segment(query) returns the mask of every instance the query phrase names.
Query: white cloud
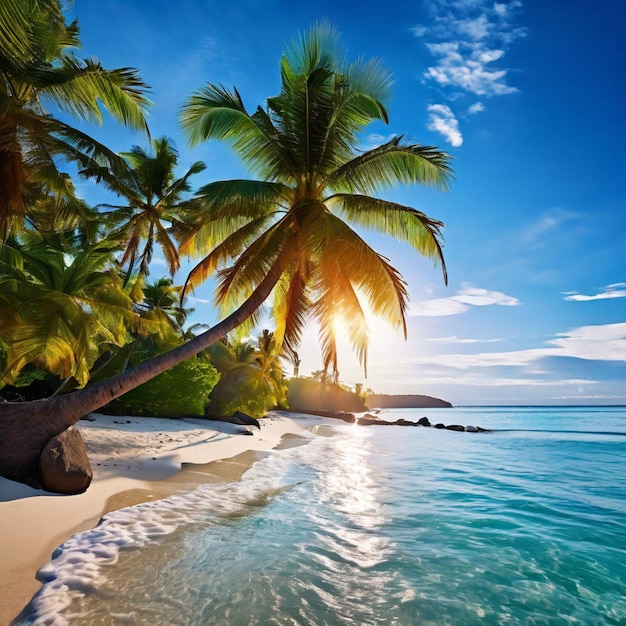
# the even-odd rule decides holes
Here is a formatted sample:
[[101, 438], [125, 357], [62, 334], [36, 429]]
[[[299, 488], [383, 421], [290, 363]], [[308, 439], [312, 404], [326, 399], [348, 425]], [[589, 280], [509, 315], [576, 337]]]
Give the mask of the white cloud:
[[474, 114], [481, 112], [485, 110], [485, 106], [480, 102], [476, 102], [475, 104], [471, 105], [468, 109], [468, 113], [473, 115]]
[[499, 338], [485, 339], [461, 338], [454, 336], [449, 336], [451, 337], [425, 338], [425, 341], [440, 343], [459, 344], [468, 344], [491, 343], [497, 343], [503, 340]]
[[388, 142], [396, 136], [396, 134], [384, 135], [377, 133], [369, 133], [359, 145], [359, 149], [363, 151], [370, 150]]
[[466, 312], [473, 306], [488, 306], [492, 305], [507, 306], [515, 306], [520, 304], [518, 299], [500, 292], [473, 287], [468, 284], [464, 284], [461, 289], [455, 296], [412, 303], [409, 304], [409, 316], [418, 316], [434, 317], [456, 315]]
[[414, 28], [415, 36], [424, 37], [428, 34], [431, 40], [424, 43], [437, 62], [426, 71], [425, 76], [443, 86], [456, 87], [468, 92], [483, 96], [494, 96], [515, 93], [517, 89], [507, 83], [509, 69], [493, 66], [502, 59], [513, 42], [526, 34], [525, 29], [513, 26], [510, 21], [522, 4], [516, 0], [506, 3], [492, 3], [487, 0], [476, 0], [469, 2], [451, 2], [447, 0], [433, 0], [430, 5], [434, 21], [433, 27], [427, 30], [421, 25]]
[[458, 121], [448, 105], [436, 104], [428, 106], [429, 116], [429, 120], [428, 129], [442, 134], [452, 146], [457, 147], [461, 146], [463, 142], [463, 138], [458, 126]]
[[412, 359], [413, 362], [434, 364], [462, 370], [479, 367], [526, 366], [531, 365], [542, 359], [553, 357], [564, 357], [595, 361], [626, 362], [626, 323], [578, 327], [568, 332], [558, 334], [547, 342], [547, 346], [518, 351], [499, 352], [472, 354], [450, 354]]
[[423, 37], [426, 33], [428, 31], [427, 27], [426, 27], [422, 25], [415, 25], [411, 30], [414, 36], [419, 37]]
[[620, 298], [626, 297], [626, 283], [615, 283], [605, 287], [598, 293], [594, 295], [587, 295], [581, 294], [575, 291], [565, 293], [565, 296], [564, 300], [569, 301], [589, 301], [609, 299]]
[[211, 304], [211, 300], [197, 297], [196, 296], [188, 295], [186, 298], [186, 304]]

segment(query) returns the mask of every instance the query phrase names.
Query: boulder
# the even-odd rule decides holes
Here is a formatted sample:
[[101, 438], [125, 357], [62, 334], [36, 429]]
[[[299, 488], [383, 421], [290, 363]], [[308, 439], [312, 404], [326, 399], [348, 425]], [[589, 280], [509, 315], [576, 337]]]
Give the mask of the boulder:
[[418, 420], [417, 424], [421, 426], [429, 427], [432, 425], [431, 424], [428, 418], [424, 416]]
[[233, 413], [233, 418], [238, 421], [234, 422], [243, 425], [252, 426], [256, 426], [259, 430], [261, 429], [259, 421], [255, 418], [241, 411], [238, 410]]
[[448, 425], [444, 427], [448, 430], [456, 431], [460, 432], [464, 432], [465, 431], [465, 427], [461, 425]]
[[445, 425], [442, 423], [438, 423], [434, 425], [434, 428], [439, 429], [445, 429]]
[[467, 433], [468, 432], [478, 432], [478, 428], [476, 426], [472, 425], [467, 425], [465, 429]]
[[73, 425], [66, 430], [52, 438], [42, 450], [39, 461], [39, 469], [42, 486], [46, 490], [53, 492], [65, 494], [76, 494], [84, 492], [90, 485], [93, 475], [92, 469], [88, 458], [84, 443], [79, 431]]

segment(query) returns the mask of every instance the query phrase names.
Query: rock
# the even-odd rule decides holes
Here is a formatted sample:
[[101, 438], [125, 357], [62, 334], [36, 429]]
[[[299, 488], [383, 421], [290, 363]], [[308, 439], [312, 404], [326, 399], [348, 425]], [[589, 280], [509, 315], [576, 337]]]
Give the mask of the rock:
[[446, 428], [444, 424], [442, 423], [438, 423], [434, 425], [434, 428], [439, 429], [444, 429]]
[[233, 418], [237, 419], [239, 424], [251, 426], [256, 426], [259, 430], [261, 429], [260, 424], [258, 420], [245, 413], [238, 410], [233, 413]]
[[404, 426], [413, 426], [416, 424], [415, 423], [410, 421], [403, 418], [400, 418], [394, 422], [395, 425]]
[[39, 463], [39, 468], [42, 485], [45, 490], [65, 494], [77, 494], [86, 491], [92, 480], [93, 473], [80, 432], [73, 425], [69, 428], [50, 440], [41, 452]]
[[357, 419], [357, 424], [360, 425], [366, 426], [373, 425], [377, 425], [381, 424], [381, 421], [374, 417], [373, 417], [364, 416]]
[[467, 425], [465, 428], [466, 432], [478, 432], [478, 428], [475, 426], [471, 425]]
[[464, 432], [465, 431], [465, 427], [461, 425], [449, 425], [445, 427], [448, 430], [456, 431], [460, 432]]
[[423, 417], [419, 419], [417, 423], [418, 425], [428, 427], [432, 426], [428, 418], [429, 417]]

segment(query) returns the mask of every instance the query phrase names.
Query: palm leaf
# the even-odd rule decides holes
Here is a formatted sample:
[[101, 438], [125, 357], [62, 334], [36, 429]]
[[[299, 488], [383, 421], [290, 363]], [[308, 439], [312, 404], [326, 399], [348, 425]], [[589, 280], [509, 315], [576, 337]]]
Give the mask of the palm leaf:
[[367, 196], [348, 194], [338, 194], [328, 199], [327, 204], [338, 209], [352, 223], [387, 234], [401, 241], [405, 241], [421, 254], [441, 265], [445, 284], [447, 284], [447, 272], [443, 252], [443, 241], [441, 230], [444, 226], [442, 222], [430, 218], [423, 213], [410, 207]]
[[410, 145], [400, 143], [402, 137], [395, 137], [388, 142], [354, 158], [337, 169], [328, 179], [327, 184], [331, 189], [368, 194], [375, 193], [381, 189], [398, 184], [420, 184], [438, 187], [443, 190], [448, 189], [452, 176], [449, 165], [450, 157], [432, 146]]

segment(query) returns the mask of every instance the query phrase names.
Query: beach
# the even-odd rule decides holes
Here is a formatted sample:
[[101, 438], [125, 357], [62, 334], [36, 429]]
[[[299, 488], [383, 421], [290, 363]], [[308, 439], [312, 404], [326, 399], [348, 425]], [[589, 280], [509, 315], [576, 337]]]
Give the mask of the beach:
[[[35, 575], [45, 584], [16, 623], [22, 626], [37, 624], [191, 626], [249, 624], [305, 624], [433, 626], [440, 624], [620, 624], [626, 619], [626, 582], [623, 571], [626, 519], [624, 476], [626, 469], [626, 415], [622, 407], [468, 407], [425, 411], [431, 422], [478, 424], [491, 432], [458, 432], [425, 427], [361, 426], [321, 417], [272, 412], [249, 437], [237, 425], [199, 420], [162, 420], [99, 416], [80, 424], [96, 476], [88, 492], [78, 496], [52, 496], [4, 480], [0, 485], [2, 624], [10, 623], [41, 586]], [[415, 422], [425, 410], [392, 409], [384, 416]]]
[[53, 494], [0, 478], [0, 534], [2, 545], [0, 567], [0, 624], [10, 624], [42, 584], [36, 579], [36, 571], [50, 560], [54, 549], [74, 534], [96, 526], [103, 515], [117, 509], [191, 490], [200, 482], [237, 480], [256, 458], [254, 451], [266, 451], [275, 448], [285, 436], [294, 435], [303, 430], [303, 422], [275, 413], [271, 413], [260, 421], [261, 431], [252, 426], [253, 436], [244, 434], [247, 428], [229, 423], [190, 418], [182, 419], [164, 419], [111, 416], [94, 414], [76, 424], [85, 441], [94, 475], [91, 485], [85, 493], [71, 496]]

